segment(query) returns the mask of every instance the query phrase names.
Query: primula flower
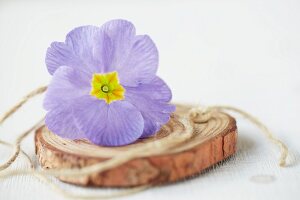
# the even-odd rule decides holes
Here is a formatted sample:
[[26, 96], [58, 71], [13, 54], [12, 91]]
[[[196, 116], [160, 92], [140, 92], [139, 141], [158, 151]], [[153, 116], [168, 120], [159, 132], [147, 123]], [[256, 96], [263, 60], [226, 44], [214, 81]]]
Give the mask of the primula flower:
[[142, 137], [148, 137], [156, 133], [163, 124], [167, 123], [175, 107], [169, 104], [172, 94], [165, 82], [156, 75], [158, 64], [158, 50], [148, 35], [136, 35], [134, 24], [124, 20], [111, 20], [100, 27], [90, 26], [77, 27], [67, 34], [65, 42], [53, 42], [46, 52], [46, 63], [49, 73], [53, 76], [44, 100], [44, 107], [47, 111], [45, 122], [49, 130], [62, 137], [72, 139], [79, 139], [86, 138], [95, 144], [106, 146], [117, 146], [131, 143]]

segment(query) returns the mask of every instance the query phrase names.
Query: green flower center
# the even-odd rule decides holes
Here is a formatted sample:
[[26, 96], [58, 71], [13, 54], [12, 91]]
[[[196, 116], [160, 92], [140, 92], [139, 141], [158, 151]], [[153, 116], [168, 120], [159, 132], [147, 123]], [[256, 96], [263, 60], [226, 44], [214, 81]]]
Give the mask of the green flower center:
[[109, 89], [110, 88], [106, 85], [103, 85], [101, 88], [102, 91], [106, 93], [108, 93]]

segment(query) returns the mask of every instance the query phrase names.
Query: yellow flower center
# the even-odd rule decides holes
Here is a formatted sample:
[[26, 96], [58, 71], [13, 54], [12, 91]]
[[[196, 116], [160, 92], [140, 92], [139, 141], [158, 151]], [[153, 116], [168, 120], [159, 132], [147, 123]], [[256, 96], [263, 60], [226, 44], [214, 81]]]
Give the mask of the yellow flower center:
[[92, 80], [91, 83], [92, 89], [91, 87], [90, 95], [95, 96], [96, 98], [105, 100], [107, 104], [109, 104], [113, 101], [120, 100], [124, 99], [124, 96], [125, 90], [121, 84], [119, 82], [118, 76], [117, 72], [110, 72], [112, 73], [100, 74], [96, 74], [98, 73], [93, 74]]

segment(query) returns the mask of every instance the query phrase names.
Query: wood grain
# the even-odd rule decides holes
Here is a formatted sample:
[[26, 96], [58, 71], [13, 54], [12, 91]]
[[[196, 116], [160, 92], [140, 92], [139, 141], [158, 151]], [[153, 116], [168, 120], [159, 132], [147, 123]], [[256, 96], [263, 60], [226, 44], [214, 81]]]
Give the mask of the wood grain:
[[[71, 177], [59, 177], [59, 179], [66, 182], [84, 186], [115, 187], [128, 187], [149, 184], [159, 184], [172, 182], [180, 180], [199, 173], [205, 169], [219, 162], [232, 155], [236, 152], [237, 132], [235, 119], [224, 113], [218, 112], [214, 112], [211, 119], [205, 123], [194, 123], [194, 129], [195, 137], [166, 155], [153, 156], [135, 159], [117, 167], [100, 173], [96, 173], [79, 178]], [[39, 162], [43, 168], [79, 168], [101, 162], [111, 157], [116, 155], [129, 148], [134, 148], [144, 143], [156, 140], [163, 140], [167, 135], [171, 134], [176, 130], [184, 130], [184, 126], [179, 122], [180, 118], [185, 115], [190, 108], [185, 106], [177, 106], [176, 112], [172, 116], [166, 127], [162, 129], [153, 137], [140, 140], [133, 144], [120, 147], [102, 147], [91, 144], [86, 140], [79, 140], [73, 141], [61, 138], [51, 132], [44, 126], [38, 129], [35, 136], [36, 153], [38, 157]]]

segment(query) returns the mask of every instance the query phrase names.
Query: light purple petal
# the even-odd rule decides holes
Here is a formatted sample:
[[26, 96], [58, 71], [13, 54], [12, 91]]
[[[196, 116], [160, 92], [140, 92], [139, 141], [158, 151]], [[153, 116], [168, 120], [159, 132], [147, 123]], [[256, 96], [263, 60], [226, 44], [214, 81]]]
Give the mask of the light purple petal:
[[47, 50], [46, 57], [45, 61], [47, 66], [48, 71], [52, 76], [56, 70], [57, 69], [61, 66], [71, 66], [75, 68], [79, 68], [84, 66], [82, 60], [78, 57], [74, 55], [72, 49], [65, 44], [66, 43], [58, 42], [53, 42], [49, 48]]
[[158, 53], [157, 49], [155, 45], [149, 36], [145, 35], [141, 36], [141, 35], [135, 37], [132, 47], [128, 56], [123, 65], [119, 70], [120, 77], [120, 81], [123, 85], [128, 86], [135, 86], [141, 83], [147, 83], [153, 79], [157, 71], [158, 65]]
[[46, 56], [46, 63], [49, 73], [53, 74], [58, 67], [62, 66], [69, 66], [77, 69], [83, 71], [90, 73], [103, 73], [111, 64], [113, 53], [113, 49], [112, 44], [110, 39], [99, 27], [91, 26], [83, 26], [74, 29], [67, 34], [65, 43], [55, 42], [50, 45], [52, 46], [48, 48]]
[[106, 70], [111, 71], [116, 71], [119, 73], [120, 81], [122, 85], [131, 86], [135, 86], [141, 83], [146, 83], [150, 81], [154, 77], [158, 67], [158, 52], [156, 47], [154, 43], [149, 36], [145, 35], [135, 35], [135, 29], [133, 24], [125, 20], [113, 20], [106, 23], [101, 27], [104, 32], [109, 36], [113, 44], [114, 51], [112, 65]]
[[106, 71], [104, 70], [113, 64], [111, 63], [114, 49], [113, 48], [111, 39], [99, 27], [91, 26], [83, 26], [73, 29], [66, 37], [66, 44], [72, 48], [75, 55], [81, 58], [84, 62], [86, 66], [90, 69], [92, 73], [102, 73]]
[[125, 100], [136, 106], [138, 110], [140, 110], [144, 119], [144, 128], [143, 132], [142, 137], [147, 137], [152, 135], [159, 130], [161, 126], [168, 122], [170, 117], [170, 113], [175, 112], [175, 106], [171, 105], [168, 103], [172, 96], [171, 92], [169, 88], [159, 77], [155, 77], [149, 84], [142, 84], [137, 87], [125, 87], [126, 91], [125, 96], [126, 96]]
[[76, 102], [76, 111], [74, 114], [75, 117], [80, 129], [84, 132], [88, 139], [95, 144], [106, 146], [116, 146], [125, 145], [133, 142], [137, 140], [141, 135], [143, 131], [144, 123], [143, 118], [141, 114], [134, 106], [129, 103], [125, 101], [115, 101], [110, 104], [106, 104], [104, 100], [95, 99], [90, 96], [86, 96], [88, 97], [82, 98]]
[[111, 20], [101, 26], [102, 31], [106, 33], [111, 40], [114, 51], [113, 55], [113, 59], [111, 65], [108, 70], [109, 71], [113, 71], [117, 70], [122, 67], [130, 52], [132, 44], [134, 40], [135, 34], [135, 28], [133, 24], [128, 21], [124, 20]]
[[81, 139], [86, 137], [83, 132], [79, 130], [77, 126], [73, 117], [73, 112], [71, 106], [72, 105], [65, 104], [56, 107], [47, 112], [45, 122], [49, 130], [61, 137], [71, 139]]
[[56, 70], [46, 92], [46, 94], [43, 105], [46, 110], [54, 109], [58, 106], [62, 106], [65, 104], [70, 104], [77, 98], [81, 96], [88, 95], [91, 87], [90, 82], [91, 77], [83, 72], [77, 71], [71, 67], [63, 66]]

